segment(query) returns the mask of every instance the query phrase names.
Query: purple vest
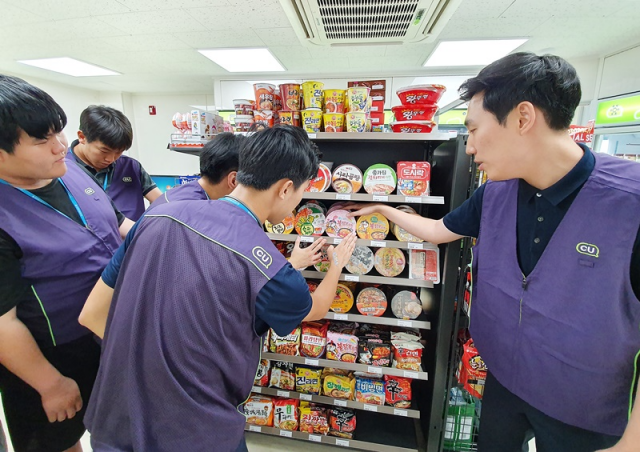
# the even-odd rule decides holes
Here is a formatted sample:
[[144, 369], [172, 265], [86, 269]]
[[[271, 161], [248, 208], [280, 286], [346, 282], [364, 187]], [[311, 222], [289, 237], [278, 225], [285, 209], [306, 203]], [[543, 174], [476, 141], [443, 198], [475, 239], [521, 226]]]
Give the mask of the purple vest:
[[[72, 341], [91, 332], [79, 324], [77, 319], [90, 292], [121, 242], [116, 216], [107, 196], [83, 170], [71, 163], [62, 179], [75, 198], [88, 223], [88, 229], [33, 199], [11, 186], [0, 183], [0, 227], [14, 239], [24, 253], [21, 261], [23, 278], [29, 281], [39, 300], [40, 309], [35, 311], [25, 309], [29, 303], [17, 305], [17, 316], [30, 330], [38, 343], [42, 346], [58, 345]], [[36, 333], [46, 329], [50, 334], [43, 335]], [[49, 324], [42, 328], [42, 322]]]
[[255, 220], [240, 208], [225, 201], [180, 201], [159, 206], [144, 217], [125, 257], [110, 311], [99, 372], [85, 418], [85, 423], [90, 431], [94, 450], [169, 450], [234, 452], [242, 438], [246, 418], [236, 409], [250, 394], [260, 354], [260, 339], [254, 331], [255, 303], [258, 292], [287, 263]]
[[207, 194], [197, 180], [188, 183], [180, 185], [170, 190], [168, 190], [161, 196], [156, 199], [150, 206], [147, 211], [148, 211], [160, 205], [172, 202], [190, 200], [208, 200], [209, 198]]
[[514, 180], [487, 184], [484, 195], [480, 233], [474, 252], [474, 292], [472, 308], [471, 334], [479, 351], [491, 372], [510, 391], [544, 413], [565, 423], [604, 434], [621, 436], [627, 423], [636, 356], [640, 350], [640, 301], [635, 297], [630, 280], [630, 260], [640, 222], [640, 165], [617, 158], [596, 154], [595, 168], [555, 232], [534, 270], [524, 279], [517, 260], [516, 229], [518, 182]]

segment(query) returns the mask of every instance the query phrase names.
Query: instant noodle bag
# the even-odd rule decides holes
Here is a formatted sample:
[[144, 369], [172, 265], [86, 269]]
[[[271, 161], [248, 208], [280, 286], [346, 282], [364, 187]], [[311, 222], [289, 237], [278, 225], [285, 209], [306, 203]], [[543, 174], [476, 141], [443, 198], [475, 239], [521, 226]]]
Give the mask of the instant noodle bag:
[[319, 395], [322, 389], [321, 382], [321, 370], [304, 367], [296, 367], [296, 391], [300, 393]]
[[356, 428], [356, 416], [353, 410], [342, 408], [331, 408], [329, 411], [329, 422], [330, 426], [329, 435], [339, 437], [351, 439], [353, 438], [353, 434]]
[[333, 374], [329, 374], [324, 377], [323, 388], [323, 394], [326, 396], [339, 399], [352, 400], [354, 399], [356, 381], [353, 377]]
[[299, 423], [299, 413], [298, 409], [299, 403], [299, 399], [284, 399], [276, 398], [274, 401], [274, 427], [284, 430], [293, 431], [297, 431]]
[[397, 408], [407, 409], [411, 407], [412, 394], [411, 387], [411, 379], [396, 376], [384, 375], [385, 385], [385, 400], [386, 404]]
[[300, 431], [311, 434], [319, 434], [326, 435], [329, 431], [328, 417], [325, 408], [316, 406], [311, 406], [308, 402], [304, 401], [300, 403]]
[[270, 427], [274, 426], [273, 425], [274, 405], [271, 397], [256, 394], [253, 394], [246, 402], [243, 409], [246, 417], [246, 422], [249, 424]]
[[301, 324], [302, 334], [300, 352], [301, 356], [312, 358], [320, 358], [324, 355], [326, 347], [327, 333], [329, 326], [328, 322], [320, 321], [315, 322], [306, 322]]

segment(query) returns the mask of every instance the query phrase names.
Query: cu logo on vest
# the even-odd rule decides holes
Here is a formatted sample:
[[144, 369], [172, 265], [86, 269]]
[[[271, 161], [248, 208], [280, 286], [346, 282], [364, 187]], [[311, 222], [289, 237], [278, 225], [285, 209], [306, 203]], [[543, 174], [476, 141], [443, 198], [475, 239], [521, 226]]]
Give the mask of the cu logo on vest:
[[599, 248], [595, 245], [584, 242], [580, 243], [576, 245], [576, 250], [581, 254], [597, 258], [599, 257]]
[[132, 178], [130, 177], [123, 177], [122, 181], [125, 183], [130, 183], [132, 182]]
[[90, 195], [92, 195], [96, 192], [91, 188], [90, 187], [85, 189], [85, 194]]
[[272, 263], [272, 258], [270, 254], [265, 251], [262, 247], [258, 246], [257, 246], [253, 248], [252, 253], [255, 258], [263, 265], [266, 267], [264, 268], [269, 268]]

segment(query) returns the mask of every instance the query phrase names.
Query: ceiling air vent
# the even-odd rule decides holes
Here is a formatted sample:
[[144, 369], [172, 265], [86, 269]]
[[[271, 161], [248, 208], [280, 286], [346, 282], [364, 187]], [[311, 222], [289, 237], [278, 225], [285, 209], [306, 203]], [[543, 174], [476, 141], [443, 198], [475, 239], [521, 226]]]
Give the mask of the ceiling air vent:
[[462, 0], [279, 0], [284, 10], [301, 40], [305, 43], [319, 45], [343, 45], [405, 43], [425, 41], [433, 41], [459, 6]]

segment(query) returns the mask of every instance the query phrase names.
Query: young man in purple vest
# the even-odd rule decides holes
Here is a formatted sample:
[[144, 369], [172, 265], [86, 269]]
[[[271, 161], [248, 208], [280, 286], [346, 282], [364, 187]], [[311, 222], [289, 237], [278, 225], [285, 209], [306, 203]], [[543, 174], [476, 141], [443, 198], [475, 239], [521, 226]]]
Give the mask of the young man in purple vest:
[[[474, 286], [470, 330], [477, 347], [489, 369], [482, 408], [479, 444], [479, 452], [520, 452], [534, 435], [538, 452], [583, 452], [613, 446], [625, 431], [635, 390], [634, 364], [640, 348], [640, 258], [638, 234], [640, 223], [640, 164], [594, 153], [571, 139], [567, 131], [582, 95], [576, 69], [559, 57], [517, 53], [494, 62], [460, 87], [461, 98], [469, 102], [466, 123], [469, 133], [467, 151], [490, 179], [467, 202], [440, 220], [420, 218], [383, 206], [369, 206], [352, 213], [358, 215], [378, 210], [399, 226], [433, 243], [446, 243], [468, 236], [478, 238], [473, 261]], [[638, 408], [628, 428], [638, 434]]]
[[91, 333], [75, 321], [86, 298], [131, 225], [91, 177], [75, 165], [67, 165], [66, 149], [57, 136], [68, 120], [59, 105], [45, 92], [17, 78], [0, 75], [0, 224], [0, 387], [8, 428], [15, 451], [81, 451], [79, 440], [84, 432], [83, 417], [99, 364], [100, 349]]
[[133, 221], [137, 221], [145, 210], [144, 199], [152, 202], [162, 194], [150, 177], [138, 161], [122, 154], [132, 146], [133, 134], [132, 127], [127, 117], [119, 111], [110, 107], [93, 105], [86, 108], [82, 113], [80, 119], [80, 129], [78, 133], [78, 139], [71, 144], [68, 158], [73, 160], [82, 168], [95, 178], [103, 189], [110, 197], [118, 208], [125, 216]]
[[277, 127], [252, 135], [240, 151], [238, 185], [230, 195], [214, 201], [178, 201], [159, 206], [138, 222], [119, 274], [107, 325], [99, 374], [85, 421], [91, 433], [94, 451], [130, 450], [171, 451], [175, 450], [232, 452], [245, 449], [243, 438], [245, 419], [240, 407], [251, 391], [261, 350], [261, 336], [271, 327], [280, 335], [286, 335], [302, 321], [324, 318], [332, 302], [340, 274], [355, 248], [355, 235], [345, 238], [340, 245], [327, 249], [333, 264], [312, 296], [303, 276], [285, 260], [263, 231], [263, 222], [278, 223], [298, 205], [309, 182], [317, 173], [318, 155], [304, 130], [293, 127]]

